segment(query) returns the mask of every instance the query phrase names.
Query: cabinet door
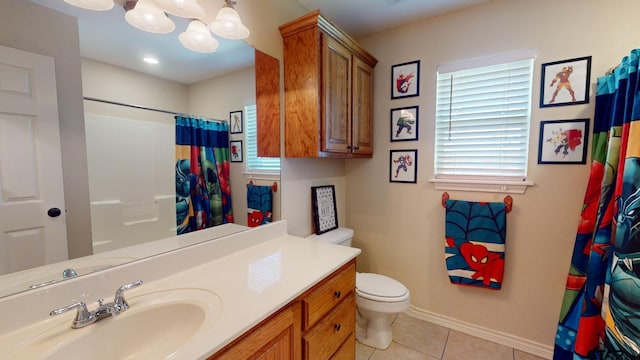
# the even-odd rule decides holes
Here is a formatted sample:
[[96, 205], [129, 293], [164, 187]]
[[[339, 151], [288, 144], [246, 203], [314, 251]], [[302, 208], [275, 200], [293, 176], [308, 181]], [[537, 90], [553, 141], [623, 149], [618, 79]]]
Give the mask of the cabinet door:
[[351, 152], [364, 155], [371, 155], [373, 152], [373, 68], [355, 56], [353, 62], [353, 100], [352, 129], [353, 133], [352, 144], [353, 148]]
[[323, 152], [351, 153], [351, 84], [352, 56], [350, 51], [342, 44], [329, 36], [322, 34], [323, 46], [323, 84], [324, 88], [322, 100], [322, 136], [321, 143]]
[[207, 359], [210, 360], [235, 360], [239, 359], [256, 360], [287, 360], [292, 359], [296, 360], [300, 359], [301, 354], [300, 341], [301, 335], [300, 331], [301, 325], [300, 321], [301, 317], [301, 306], [299, 302], [295, 302], [255, 327], [247, 333], [234, 342]]

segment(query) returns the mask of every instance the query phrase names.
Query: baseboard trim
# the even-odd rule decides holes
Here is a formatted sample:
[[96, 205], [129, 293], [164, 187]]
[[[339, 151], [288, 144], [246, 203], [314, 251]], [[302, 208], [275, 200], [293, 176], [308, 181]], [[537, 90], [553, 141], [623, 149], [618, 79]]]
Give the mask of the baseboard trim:
[[408, 315], [417, 318], [458, 331], [490, 341], [522, 351], [546, 359], [552, 359], [553, 353], [553, 347], [522, 338], [469, 323], [421, 309], [410, 305], [410, 309], [405, 312]]

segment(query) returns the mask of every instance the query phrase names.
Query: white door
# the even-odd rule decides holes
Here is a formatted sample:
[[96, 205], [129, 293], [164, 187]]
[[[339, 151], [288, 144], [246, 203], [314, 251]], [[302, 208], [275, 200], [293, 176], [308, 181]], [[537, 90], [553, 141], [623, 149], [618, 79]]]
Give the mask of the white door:
[[68, 259], [61, 157], [55, 72], [53, 58], [0, 46], [0, 275]]

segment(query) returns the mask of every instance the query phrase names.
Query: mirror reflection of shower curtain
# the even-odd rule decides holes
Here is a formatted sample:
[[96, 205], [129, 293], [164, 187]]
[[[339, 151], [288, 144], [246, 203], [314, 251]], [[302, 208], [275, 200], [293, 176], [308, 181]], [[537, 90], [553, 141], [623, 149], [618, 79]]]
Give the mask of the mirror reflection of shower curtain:
[[233, 216], [231, 204], [229, 160], [229, 145], [228, 124], [224, 122], [209, 121], [190, 117], [176, 116], [176, 204], [177, 234], [185, 233], [227, 223], [233, 223]]

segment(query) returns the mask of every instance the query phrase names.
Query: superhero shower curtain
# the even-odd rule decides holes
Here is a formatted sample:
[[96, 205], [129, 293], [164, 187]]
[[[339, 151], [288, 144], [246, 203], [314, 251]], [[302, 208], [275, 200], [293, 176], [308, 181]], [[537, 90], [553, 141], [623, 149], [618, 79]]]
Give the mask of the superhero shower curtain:
[[640, 89], [638, 83], [638, 57], [640, 49], [634, 49], [611, 74], [598, 78], [593, 133], [591, 171], [579, 224], [555, 341], [554, 359], [640, 359], [640, 137]]
[[226, 223], [233, 222], [229, 176], [229, 145], [228, 124], [224, 122], [217, 122], [181, 116], [176, 116], [176, 203], [177, 235]]

